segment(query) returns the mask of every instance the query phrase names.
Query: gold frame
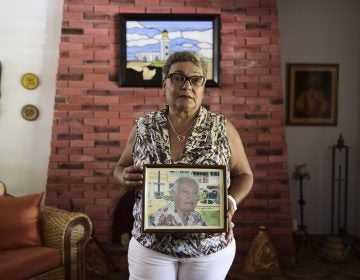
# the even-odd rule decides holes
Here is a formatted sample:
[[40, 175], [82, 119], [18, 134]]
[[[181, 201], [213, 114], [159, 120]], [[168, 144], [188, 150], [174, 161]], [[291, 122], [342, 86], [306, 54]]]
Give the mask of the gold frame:
[[287, 125], [324, 125], [333, 126], [337, 125], [338, 99], [338, 64], [312, 64], [290, 63], [287, 66]]

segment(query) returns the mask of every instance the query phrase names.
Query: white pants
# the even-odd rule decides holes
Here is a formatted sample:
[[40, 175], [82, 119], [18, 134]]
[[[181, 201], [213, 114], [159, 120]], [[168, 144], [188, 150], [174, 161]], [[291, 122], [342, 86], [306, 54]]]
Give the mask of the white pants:
[[236, 248], [235, 239], [224, 249], [218, 252], [206, 256], [194, 258], [178, 258], [160, 253], [142, 246], [139, 242], [132, 238], [129, 243], [128, 258], [130, 276], [129, 280], [205, 280], [224, 280], [230, 268], [235, 256]]

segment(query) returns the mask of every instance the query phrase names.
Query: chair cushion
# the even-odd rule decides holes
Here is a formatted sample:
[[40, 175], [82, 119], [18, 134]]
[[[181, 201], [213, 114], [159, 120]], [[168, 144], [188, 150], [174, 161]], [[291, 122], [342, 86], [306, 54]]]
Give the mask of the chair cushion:
[[40, 228], [40, 205], [43, 193], [35, 194], [18, 197], [1, 196], [0, 200], [0, 250], [41, 245]]
[[28, 248], [23, 248], [8, 250], [4, 250], [0, 251], [0, 276], [7, 276], [0, 279], [28, 279], [34, 276], [48, 271], [58, 267], [61, 265], [61, 257], [60, 250], [46, 247], [26, 247]]

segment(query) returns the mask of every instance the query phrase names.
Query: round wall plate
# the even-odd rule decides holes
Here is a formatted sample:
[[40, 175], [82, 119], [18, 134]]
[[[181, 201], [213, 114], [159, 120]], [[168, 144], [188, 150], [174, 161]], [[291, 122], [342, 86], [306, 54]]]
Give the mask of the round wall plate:
[[38, 118], [39, 114], [39, 110], [36, 106], [29, 104], [28, 104], [22, 107], [21, 114], [24, 119], [30, 121], [36, 120]]
[[38, 87], [39, 83], [39, 79], [37, 75], [33, 73], [24, 73], [21, 79], [21, 83], [23, 87], [27, 89], [32, 90]]

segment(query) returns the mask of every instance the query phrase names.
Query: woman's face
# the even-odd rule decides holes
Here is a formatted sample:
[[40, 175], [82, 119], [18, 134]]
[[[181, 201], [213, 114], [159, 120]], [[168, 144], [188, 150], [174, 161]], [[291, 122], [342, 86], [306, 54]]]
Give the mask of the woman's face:
[[[189, 80], [186, 80], [183, 84], [174, 82], [169, 78], [166, 78], [163, 83], [163, 89], [170, 107], [176, 110], [184, 111], [188, 112], [197, 111], [201, 105], [204, 93], [205, 83], [201, 85], [191, 84]], [[174, 73], [180, 74], [187, 77], [196, 76], [203, 76], [203, 72], [202, 69], [191, 62], [178, 62], [173, 64], [170, 68], [169, 74], [168, 76]]]

